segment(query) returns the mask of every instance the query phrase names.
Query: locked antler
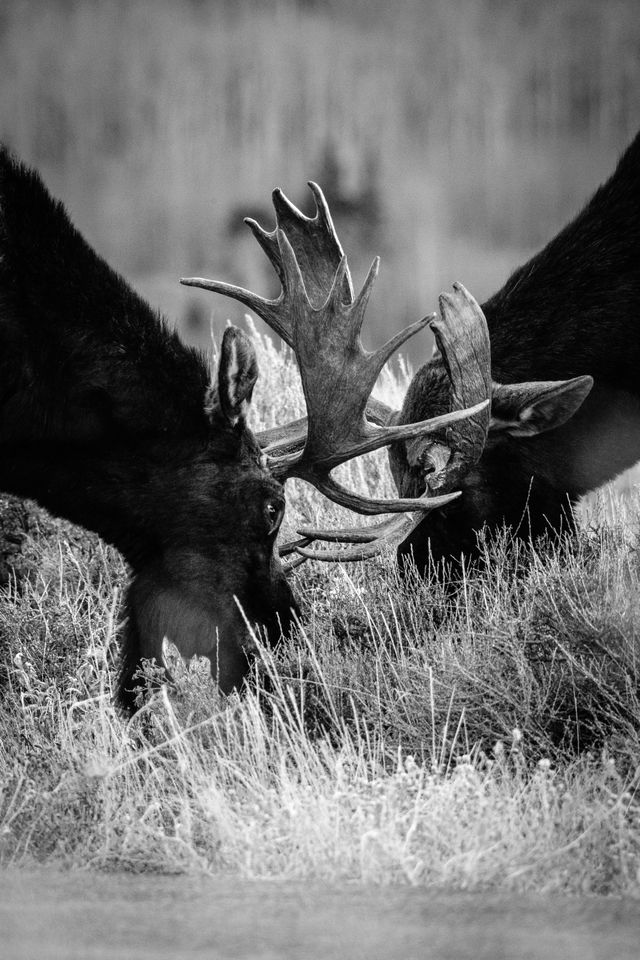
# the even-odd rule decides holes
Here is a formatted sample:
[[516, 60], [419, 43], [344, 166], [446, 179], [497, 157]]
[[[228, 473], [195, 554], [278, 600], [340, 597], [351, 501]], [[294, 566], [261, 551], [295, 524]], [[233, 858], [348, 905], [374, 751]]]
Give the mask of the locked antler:
[[[481, 456], [489, 427], [490, 409], [485, 399], [491, 395], [490, 349], [488, 329], [481, 308], [461, 284], [455, 283], [453, 294], [442, 294], [440, 298], [440, 318], [430, 324], [436, 339], [436, 352], [448, 375], [449, 388], [439, 397], [441, 408], [450, 412], [456, 410], [469, 415], [461, 419], [450, 419], [441, 430], [407, 440], [403, 445], [410, 470], [411, 482], [393, 472], [399, 491], [410, 497], [419, 496], [425, 488], [429, 495], [451, 489]], [[298, 531], [309, 542], [297, 542], [293, 548], [304, 557], [325, 560], [362, 560], [377, 555], [384, 546], [398, 546], [424, 518], [426, 510], [420, 506], [421, 512], [410, 513], [368, 526], [327, 530], [305, 527]], [[314, 540], [355, 544], [351, 548], [338, 550], [310, 550], [307, 544]], [[440, 498], [429, 496], [423, 500], [428, 509]], [[402, 414], [396, 413], [390, 420], [397, 422]]]
[[[198, 278], [184, 279], [180, 282], [231, 296], [254, 311], [293, 348], [299, 366], [309, 417], [258, 435], [272, 473], [279, 478], [298, 477], [307, 480], [334, 502], [360, 513], [369, 514], [427, 511], [446, 504], [460, 494], [444, 492], [440, 496], [386, 500], [362, 497], [347, 490], [329, 475], [338, 464], [396, 441], [405, 441], [446, 430], [489, 406], [486, 393], [468, 409], [457, 409], [418, 423], [399, 425], [392, 423], [394, 411], [369, 397], [381, 369], [397, 348], [434, 319], [429, 316], [405, 328], [374, 353], [363, 350], [359, 335], [380, 259], [375, 259], [360, 293], [355, 299], [347, 262], [339, 242], [322, 192], [316, 184], [309, 184], [318, 207], [314, 218], [307, 218], [276, 189], [273, 195], [277, 224], [270, 234], [253, 221], [247, 222], [280, 276], [282, 288], [279, 298], [270, 301], [244, 289], [221, 282]], [[394, 526], [388, 521], [378, 526], [377, 542], [400, 541], [421, 518], [422, 513]], [[347, 537], [345, 532], [304, 531], [300, 531], [309, 539]], [[371, 541], [372, 527], [354, 531], [355, 542]], [[332, 558], [322, 553], [322, 559], [356, 559], [343, 552]], [[306, 555], [305, 546], [296, 543], [297, 551]]]

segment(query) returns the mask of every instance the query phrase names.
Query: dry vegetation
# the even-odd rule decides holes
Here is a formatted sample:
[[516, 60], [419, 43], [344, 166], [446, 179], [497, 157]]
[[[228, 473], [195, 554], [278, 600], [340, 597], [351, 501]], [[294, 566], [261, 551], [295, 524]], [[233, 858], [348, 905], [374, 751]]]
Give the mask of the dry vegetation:
[[[290, 642], [263, 654], [244, 698], [219, 701], [204, 660], [183, 668], [176, 657], [177, 688], [158, 696], [125, 728], [111, 706], [119, 597], [127, 574], [119, 557], [92, 536], [39, 514], [23, 551], [21, 577], [5, 592], [0, 609], [0, 862], [152, 871], [230, 873], [240, 876], [407, 883], [452, 888], [640, 894], [640, 855], [638, 651], [640, 647], [640, 570], [637, 560], [638, 498], [623, 501], [610, 492], [617, 511], [613, 522], [596, 500], [588, 508], [576, 543], [517, 550], [505, 536], [487, 547], [487, 568], [470, 574], [453, 598], [437, 579], [400, 581], [392, 557], [362, 566], [303, 566], [295, 579], [304, 607], [303, 625]], [[300, 402], [294, 365], [263, 340], [258, 344], [265, 377], [255, 422], [274, 416], [266, 402], [273, 377], [282, 387], [282, 402], [292, 410]], [[373, 490], [390, 484], [382, 459], [372, 456], [364, 466], [351, 465], [349, 481]], [[318, 514], [321, 501], [300, 486], [290, 490], [289, 527]]]
[[[202, 663], [180, 671], [176, 690], [157, 698], [125, 729], [111, 707], [119, 600], [127, 574], [119, 557], [92, 536], [38, 514], [28, 535], [16, 579], [0, 598], [0, 862], [140, 870], [225, 872], [247, 877], [300, 877], [470, 888], [639, 894], [640, 854], [638, 657], [640, 633], [637, 496], [611, 493], [586, 508], [577, 542], [516, 549], [505, 535], [488, 545], [485, 571], [471, 572], [452, 599], [437, 579], [399, 581], [392, 558], [364, 566], [302, 567], [295, 580], [304, 605], [304, 625], [290, 643], [265, 653], [245, 698], [219, 702]], [[177, 315], [190, 309], [174, 278], [200, 272], [266, 290], [261, 260], [235, 230], [234, 211], [259, 212], [276, 183], [301, 202], [300, 184], [315, 177], [341, 202], [365, 200], [359, 214], [337, 221], [357, 277], [376, 252], [385, 263], [371, 310], [375, 340], [429, 309], [438, 291], [458, 277], [481, 299], [505, 279], [507, 269], [559, 227], [606, 174], [637, 126], [640, 85], [640, 25], [635, 0], [519, 3], [461, 0], [395, 3], [103, 2], [63, 0], [45, 4], [9, 0], [0, 15], [0, 133], [44, 175], [100, 252]], [[262, 388], [255, 421], [271, 425], [301, 408], [294, 368], [284, 355], [261, 343]], [[317, 518], [322, 505], [309, 490], [291, 486], [288, 527]], [[382, 459], [348, 468], [357, 487], [391, 492]]]

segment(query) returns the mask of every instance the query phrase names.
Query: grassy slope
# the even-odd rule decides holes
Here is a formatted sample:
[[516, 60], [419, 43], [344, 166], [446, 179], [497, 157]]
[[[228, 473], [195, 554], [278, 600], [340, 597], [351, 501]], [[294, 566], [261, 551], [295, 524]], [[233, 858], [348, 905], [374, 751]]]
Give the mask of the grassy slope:
[[[437, 582], [399, 581], [391, 558], [360, 566], [302, 567], [295, 580], [306, 610], [301, 634], [280, 650], [266, 651], [248, 695], [222, 704], [212, 688], [206, 661], [179, 669], [178, 691], [160, 696], [125, 730], [110, 706], [118, 599], [127, 575], [120, 558], [90, 535], [41, 515], [27, 542], [23, 564], [27, 579], [1, 599], [0, 628], [0, 861], [21, 864], [33, 861], [104, 868], [231, 873], [244, 877], [300, 877], [471, 888], [639, 894], [640, 810], [636, 794], [639, 720], [637, 659], [640, 640], [640, 589], [636, 547], [638, 503], [611, 495], [605, 511], [595, 504], [586, 512], [580, 537], [570, 550], [515, 551], [506, 538], [488, 547], [489, 570], [469, 577], [452, 605]], [[300, 407], [297, 377], [291, 362], [265, 342], [259, 343], [264, 380], [254, 420], [283, 419], [284, 412], [265, 408], [270, 383], [279, 383], [282, 408]], [[289, 490], [289, 526], [323, 514], [337, 522], [338, 514], [301, 487]], [[349, 483], [380, 490], [390, 485], [382, 459], [369, 458], [364, 466], [351, 466]]]
[[[118, 601], [126, 573], [118, 557], [92, 537], [40, 516], [23, 557], [24, 581], [0, 603], [0, 859], [4, 862], [46, 861], [68, 865], [405, 882], [451, 886], [638, 893], [639, 831], [637, 796], [638, 502], [611, 495], [570, 553], [516, 553], [506, 541], [493, 545], [487, 574], [469, 578], [452, 606], [437, 583], [399, 583], [390, 560], [360, 567], [303, 567], [295, 579], [306, 606], [303, 632], [290, 646], [265, 656], [254, 694], [226, 705], [216, 701], [204, 664], [186, 672], [172, 701], [160, 699], [125, 732], [110, 707]], [[373, 185], [382, 204], [378, 236], [342, 235], [357, 277], [374, 254], [383, 252], [384, 266], [372, 308], [375, 340], [428, 309], [438, 291], [457, 275], [480, 297], [489, 294], [530, 246], [541, 243], [585, 199], [638, 126], [638, 15], [632, 0], [523, 4], [457, 1], [299, 5], [284, 0], [267, 4], [77, 3], [7, 3], [0, 23], [1, 135], [43, 171], [84, 232], [126, 274], [209, 273], [264, 289], [261, 255], [248, 242], [223, 234], [228, 216], [238, 204], [249, 213], [278, 182], [300, 202], [299, 186], [310, 177], [323, 179], [324, 152], [333, 144], [347, 196]], [[261, 364], [267, 374], [257, 418], [270, 425], [301, 409], [293, 369], [265, 344]], [[289, 525], [329, 513], [312, 493], [291, 485]], [[348, 471], [358, 488], [392, 492], [378, 457]]]

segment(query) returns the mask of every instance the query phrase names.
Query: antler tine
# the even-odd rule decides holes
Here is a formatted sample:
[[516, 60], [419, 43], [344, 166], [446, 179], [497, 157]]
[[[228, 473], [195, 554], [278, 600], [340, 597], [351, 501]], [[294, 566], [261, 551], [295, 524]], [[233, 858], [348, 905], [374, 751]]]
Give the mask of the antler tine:
[[[276, 227], [270, 233], [250, 217], [244, 220], [265, 252], [282, 282], [284, 275], [277, 235], [278, 230], [283, 230], [290, 242], [302, 271], [303, 279], [311, 302], [317, 306], [325, 301], [337, 268], [344, 256], [324, 195], [317, 184], [308, 182], [316, 204], [316, 214], [311, 219], [302, 213], [278, 188], [271, 193], [276, 217]], [[348, 268], [343, 281], [343, 300], [347, 302], [353, 301], [353, 286]]]
[[285, 232], [279, 226], [276, 231], [276, 238], [280, 255], [283, 274], [283, 288], [280, 300], [283, 310], [287, 315], [289, 329], [293, 329], [298, 308], [310, 306], [304, 281], [297, 258]]
[[[448, 373], [451, 385], [449, 409], [466, 408], [481, 398], [491, 398], [491, 361], [489, 333], [484, 315], [478, 303], [462, 284], [455, 282], [453, 286], [454, 294], [442, 294], [440, 298], [441, 319], [431, 324], [439, 351]], [[451, 487], [478, 460], [485, 446], [490, 420], [490, 405], [488, 400], [484, 411], [448, 428], [446, 436], [447, 445], [453, 453], [445, 469], [431, 480], [428, 487], [433, 492]]]
[[[306, 216], [278, 189], [273, 191], [272, 198], [276, 214], [277, 227], [283, 229], [290, 241], [302, 268], [306, 287], [312, 303], [317, 306], [325, 301], [328, 289], [333, 281], [335, 271], [344, 257], [344, 252], [337, 235], [327, 202], [322, 191], [318, 185], [309, 180], [308, 185], [313, 195], [316, 207], [316, 215], [311, 218]], [[348, 267], [343, 280], [342, 294], [344, 302], [351, 302], [354, 296], [351, 276]]]
[[281, 543], [278, 548], [280, 558], [286, 557], [298, 551], [300, 547], [306, 547], [313, 541], [313, 537], [302, 535], [301, 538], [294, 540]]
[[[460, 283], [454, 283], [452, 292], [440, 296], [440, 317], [430, 325], [435, 335], [437, 349], [431, 364], [423, 369], [430, 376], [437, 376], [437, 367], [440, 363], [449, 381], [449, 391], [439, 391], [440, 402], [436, 412], [452, 411], [485, 401], [470, 416], [450, 425], [438, 436], [408, 439], [393, 459], [392, 467], [397, 486], [402, 496], [410, 496], [422, 492], [425, 482], [430, 492], [435, 493], [451, 489], [479, 458], [486, 442], [490, 417], [491, 375], [490, 341], [486, 321], [479, 305]], [[415, 401], [417, 392], [424, 388], [424, 379], [418, 374], [409, 389], [400, 416], [396, 419], [402, 422]]]
[[263, 228], [257, 221], [252, 218], [248, 217], [243, 221], [251, 230], [254, 236], [268, 257], [275, 269], [281, 282], [283, 277], [278, 246], [276, 238], [276, 230], [270, 233]]
[[[263, 452], [274, 457], [280, 452], [285, 453], [303, 449], [307, 433], [308, 417], [303, 417], [284, 425], [262, 430], [258, 435], [258, 440]], [[378, 399], [372, 397], [368, 399], [366, 412], [367, 418], [371, 423], [381, 426], [391, 425], [395, 422], [396, 411]]]
[[[179, 281], [184, 285], [198, 287], [230, 297], [246, 305], [261, 317], [288, 345], [293, 346], [293, 333], [292, 326], [296, 312], [296, 304], [308, 301], [305, 285], [296, 257], [284, 232], [279, 227], [273, 232], [278, 250], [278, 271], [281, 277], [282, 289], [280, 296], [274, 300], [263, 298], [241, 287], [223, 282], [201, 278], [183, 278]], [[267, 234], [256, 224], [258, 234], [254, 229], [254, 235], [262, 238], [261, 243], [266, 250], [270, 251], [272, 236]]]
[[[305, 540], [297, 544], [295, 548], [303, 560], [317, 560], [325, 562], [355, 562], [369, 559], [397, 548], [424, 519], [424, 512], [417, 511], [392, 517], [367, 527], [343, 528], [328, 531], [312, 528], [305, 528], [299, 532], [304, 534]], [[326, 542], [352, 544], [351, 548], [335, 549], [314, 549], [308, 545], [311, 540], [320, 540]]]
[[407, 498], [385, 499], [369, 498], [352, 492], [331, 478], [327, 479], [314, 481], [317, 489], [330, 500], [359, 514], [372, 515], [383, 513], [393, 513], [406, 512], [418, 509], [429, 510], [444, 506], [459, 496], [459, 491], [431, 498], [421, 506], [415, 498]]
[[310, 222], [312, 218], [306, 217], [286, 196], [280, 188], [275, 188], [272, 192], [272, 200], [276, 214], [278, 226], [282, 228], [289, 220], [293, 223], [299, 223]]
[[[334, 274], [331, 286], [327, 297], [322, 306], [330, 310], [334, 303], [337, 309], [343, 301], [343, 284], [350, 273], [346, 256], [343, 255]], [[356, 313], [355, 308], [356, 304], [353, 304], [352, 309], [348, 314], [351, 316]], [[372, 269], [376, 265], [375, 260]]]
[[381, 347], [376, 352], [380, 371], [397, 350], [409, 339], [425, 327], [431, 325], [436, 316], [435, 312], [411, 324], [393, 336]]
[[[376, 256], [371, 265], [359, 294], [351, 304], [345, 318], [349, 322], [350, 339], [353, 345], [359, 341], [361, 329], [373, 286], [378, 275], [380, 263], [380, 257]], [[345, 272], [341, 264], [336, 273], [329, 297], [335, 300], [339, 295], [339, 289], [342, 278], [340, 274]], [[372, 370], [377, 367], [377, 354], [367, 354], [371, 358], [375, 358], [375, 363], [370, 360]], [[378, 368], [371, 386], [372, 387], [384, 364], [384, 360]], [[343, 260], [346, 268], [346, 256]]]
[[[472, 407], [454, 411], [418, 422], [377, 427], [368, 421], [360, 439], [345, 450], [327, 454], [322, 460], [322, 470], [328, 472], [341, 463], [381, 448], [397, 441], [418, 439], [424, 443], [425, 438], [469, 417], [482, 413], [488, 407], [489, 401], [484, 400]], [[298, 476], [318, 486], [318, 482], [302, 472], [304, 465], [290, 456], [302, 448], [302, 438], [299, 432], [287, 432], [283, 431], [283, 436], [269, 447], [265, 447], [264, 451], [270, 457], [269, 464], [273, 474], [283, 479], [289, 476]], [[301, 421], [296, 421], [296, 427]]]
[[[248, 217], [245, 221], [275, 269], [283, 288], [281, 295], [275, 301], [263, 298], [239, 286], [203, 278], [181, 278], [180, 283], [215, 292], [241, 302], [264, 320], [288, 345], [292, 347], [292, 335], [286, 298], [291, 277], [287, 277], [282, 248], [282, 237], [286, 236], [296, 260], [296, 274], [300, 275], [310, 301], [318, 306], [325, 302], [329, 291], [336, 278], [336, 271], [345, 258], [333, 224], [327, 203], [319, 186], [310, 182], [309, 186], [316, 202], [316, 215], [312, 218], [307, 217], [290, 202], [278, 187], [272, 192], [272, 199], [276, 216], [276, 227], [269, 233], [256, 221]], [[353, 286], [348, 266], [346, 262], [340, 277], [342, 302], [351, 303], [353, 299]]]
[[329, 208], [323, 192], [319, 185], [313, 181], [308, 181], [307, 183], [314, 197], [316, 208], [316, 218], [318, 222], [323, 224], [328, 232], [332, 233], [338, 246], [341, 246], [337, 236]]
[[[301, 554], [296, 555], [298, 556], [285, 558], [281, 560], [281, 564], [283, 572], [287, 576], [296, 568], [306, 562], [308, 558]], [[303, 550], [304, 548], [300, 546], [299, 550]]]
[[281, 310], [284, 299], [284, 291], [275, 301], [264, 298], [241, 287], [224, 282], [203, 278], [193, 277], [180, 279], [181, 284], [211, 291], [239, 301], [259, 315], [287, 344], [291, 345], [292, 339], [291, 333], [286, 324], [286, 314]]
[[[309, 229], [309, 225], [313, 224], [313, 219], [305, 216], [284, 194], [281, 189], [277, 188], [272, 193], [272, 200], [276, 216], [276, 227], [271, 233], [266, 230], [252, 218], [245, 218], [244, 222], [249, 227], [274, 267], [281, 281], [283, 280], [283, 273], [277, 236], [278, 228], [289, 232], [294, 236], [296, 232], [296, 227]], [[318, 225], [324, 218], [324, 212], [327, 208], [325, 202], [322, 219], [319, 215], [320, 211], [316, 194], [313, 190], [316, 201]], [[329, 224], [325, 224], [325, 229], [332, 234], [339, 248], [337, 239], [329, 216]]]

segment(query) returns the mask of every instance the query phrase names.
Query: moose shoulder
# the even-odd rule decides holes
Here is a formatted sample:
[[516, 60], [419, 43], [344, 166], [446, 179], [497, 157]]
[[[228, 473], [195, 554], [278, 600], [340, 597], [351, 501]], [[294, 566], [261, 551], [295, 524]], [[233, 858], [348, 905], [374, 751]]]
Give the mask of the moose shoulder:
[[[482, 305], [490, 337], [492, 383], [490, 428], [482, 457], [457, 483], [462, 497], [427, 516], [400, 547], [400, 559], [412, 556], [421, 570], [432, 560], [456, 558], [477, 551], [476, 533], [485, 524], [494, 529], [505, 523], [525, 539], [560, 529], [571, 522], [569, 504], [640, 460], [640, 135], [622, 157], [612, 177], [595, 194], [584, 210], [530, 261], [514, 272], [502, 289]], [[391, 468], [400, 493], [406, 497], [426, 486], [437, 489], [437, 470], [447, 459], [446, 438], [431, 438], [428, 442], [398, 443], [390, 451]], [[441, 412], [447, 375], [438, 353], [417, 372], [405, 398], [398, 422], [405, 423]]]

